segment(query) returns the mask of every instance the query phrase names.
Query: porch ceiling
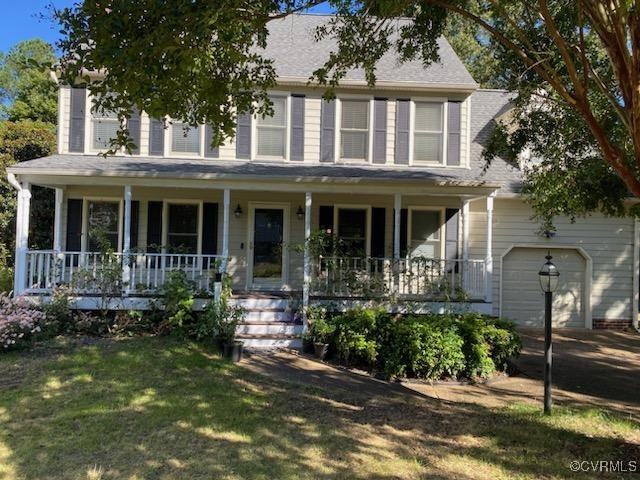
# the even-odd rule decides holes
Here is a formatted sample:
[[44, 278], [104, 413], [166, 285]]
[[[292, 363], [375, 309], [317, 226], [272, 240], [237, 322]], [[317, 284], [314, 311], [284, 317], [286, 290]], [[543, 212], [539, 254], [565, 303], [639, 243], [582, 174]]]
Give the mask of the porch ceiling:
[[345, 191], [374, 191], [378, 193], [397, 193], [418, 194], [424, 193], [469, 194], [480, 194], [489, 193], [500, 187], [502, 183], [485, 181], [469, 169], [436, 167], [429, 168], [362, 165], [274, 163], [149, 157], [116, 156], [105, 158], [99, 155], [53, 155], [11, 166], [8, 171], [31, 183], [55, 186], [78, 184], [168, 186], [202, 188], [229, 188], [246, 189], [249, 183], [252, 190], [256, 188], [256, 181], [260, 182], [260, 189], [295, 191], [334, 191], [342, 185]]

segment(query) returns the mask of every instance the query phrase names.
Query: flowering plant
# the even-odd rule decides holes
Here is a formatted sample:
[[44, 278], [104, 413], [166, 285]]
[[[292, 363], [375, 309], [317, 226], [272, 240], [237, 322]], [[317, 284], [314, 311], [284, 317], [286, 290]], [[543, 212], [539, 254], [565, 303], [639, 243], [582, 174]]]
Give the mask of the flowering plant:
[[15, 348], [21, 343], [29, 339], [32, 335], [41, 331], [41, 327], [46, 318], [45, 313], [24, 297], [19, 297], [11, 298], [8, 294], [0, 293], [0, 345], [5, 349]]

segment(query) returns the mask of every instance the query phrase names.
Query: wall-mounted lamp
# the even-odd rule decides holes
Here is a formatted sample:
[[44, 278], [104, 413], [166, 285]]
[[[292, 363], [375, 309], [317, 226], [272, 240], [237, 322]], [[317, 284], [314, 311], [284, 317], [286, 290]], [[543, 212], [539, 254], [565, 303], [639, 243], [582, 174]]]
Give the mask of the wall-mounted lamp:
[[243, 212], [242, 208], [241, 208], [240, 204], [237, 204], [237, 206], [234, 211], [234, 214], [236, 218], [240, 218]]
[[303, 210], [301, 206], [299, 206], [296, 212], [296, 213], [298, 220], [303, 220], [305, 215], [305, 211]]

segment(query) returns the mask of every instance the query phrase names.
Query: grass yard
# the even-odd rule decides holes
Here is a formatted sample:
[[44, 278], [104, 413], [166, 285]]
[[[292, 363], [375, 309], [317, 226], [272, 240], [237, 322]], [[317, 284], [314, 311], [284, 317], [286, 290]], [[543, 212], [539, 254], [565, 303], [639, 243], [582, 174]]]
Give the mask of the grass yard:
[[29, 351], [0, 354], [0, 479], [309, 479], [350, 478], [375, 479], [570, 478], [608, 478], [600, 474], [572, 473], [568, 464], [573, 460], [640, 460], [640, 426], [598, 410], [558, 409], [553, 418], [545, 418], [535, 409], [517, 404], [507, 409], [489, 409], [474, 405], [438, 401], [414, 394], [368, 396], [360, 392], [317, 388], [278, 381], [221, 361], [214, 351], [200, 345], [166, 338], [140, 338], [123, 340], [91, 339], [57, 340]]

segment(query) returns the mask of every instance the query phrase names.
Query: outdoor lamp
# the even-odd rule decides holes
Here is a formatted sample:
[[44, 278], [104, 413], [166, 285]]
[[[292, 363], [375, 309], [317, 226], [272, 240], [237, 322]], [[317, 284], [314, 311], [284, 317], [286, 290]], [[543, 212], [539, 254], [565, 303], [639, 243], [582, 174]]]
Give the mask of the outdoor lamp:
[[551, 262], [552, 256], [548, 253], [546, 257], [545, 257], [547, 261], [545, 262], [538, 273], [541, 287], [543, 292], [547, 293], [551, 293], [555, 291], [558, 285], [559, 277], [559, 272], [556, 266]]
[[298, 220], [303, 220], [305, 215], [305, 213], [301, 206], [299, 206], [296, 212], [296, 213]]
[[547, 251], [546, 261], [542, 266], [538, 274], [541, 286], [545, 299], [544, 334], [544, 354], [545, 358], [544, 381], [544, 413], [547, 415], [551, 414], [552, 401], [552, 311], [553, 293], [558, 286], [560, 273], [555, 265], [551, 262], [552, 256]]
[[243, 211], [240, 205], [241, 204], [237, 204], [237, 206], [234, 211], [234, 214], [236, 218], [240, 218], [241, 214], [242, 216]]

